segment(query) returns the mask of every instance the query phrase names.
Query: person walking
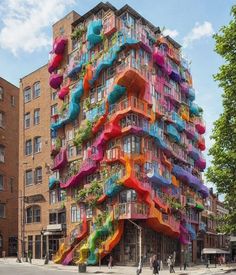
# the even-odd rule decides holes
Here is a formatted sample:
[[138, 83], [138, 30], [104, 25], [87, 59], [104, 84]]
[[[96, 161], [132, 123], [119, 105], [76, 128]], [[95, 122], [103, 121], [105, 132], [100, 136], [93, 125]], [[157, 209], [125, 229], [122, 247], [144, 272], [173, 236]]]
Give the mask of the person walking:
[[159, 271], [160, 265], [156, 255], [154, 255], [153, 260], [152, 266], [153, 268], [153, 273], [154, 275], [159, 274]]
[[109, 257], [108, 265], [108, 269], [112, 269], [113, 263], [113, 258], [111, 254]]
[[174, 263], [172, 257], [173, 256], [169, 256], [168, 260], [167, 261], [167, 262], [169, 269], [170, 274], [171, 273], [175, 273], [174, 267]]

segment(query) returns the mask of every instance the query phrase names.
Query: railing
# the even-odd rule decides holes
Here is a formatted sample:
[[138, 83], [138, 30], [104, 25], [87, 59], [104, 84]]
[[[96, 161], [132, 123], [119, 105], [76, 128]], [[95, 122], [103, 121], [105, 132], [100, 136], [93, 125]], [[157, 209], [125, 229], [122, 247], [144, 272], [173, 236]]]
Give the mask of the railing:
[[128, 219], [132, 218], [141, 219], [145, 219], [148, 217], [149, 209], [147, 205], [143, 203], [131, 202], [129, 203], [120, 203], [116, 206], [115, 207], [115, 212], [119, 219]]
[[179, 227], [180, 225], [179, 221], [176, 221], [174, 217], [170, 215], [162, 213], [162, 217], [163, 221], [167, 224], [172, 228], [173, 228], [177, 231], [179, 231]]

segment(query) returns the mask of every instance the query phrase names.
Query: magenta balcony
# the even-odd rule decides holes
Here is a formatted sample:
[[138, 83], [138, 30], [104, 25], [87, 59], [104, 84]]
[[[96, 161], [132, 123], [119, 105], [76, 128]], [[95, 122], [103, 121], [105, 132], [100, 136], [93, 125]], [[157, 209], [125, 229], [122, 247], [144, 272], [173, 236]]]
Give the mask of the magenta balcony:
[[189, 86], [187, 82], [181, 82], [180, 85], [181, 91], [186, 94], [188, 94]]
[[201, 153], [199, 158], [195, 163], [195, 164], [199, 169], [203, 171], [206, 167], [206, 161], [202, 155], [201, 156]]
[[63, 56], [59, 54], [54, 54], [48, 65], [48, 72], [51, 73], [59, 67], [61, 62], [63, 58]]
[[54, 89], [58, 89], [60, 86], [63, 80], [63, 75], [59, 74], [52, 74], [49, 79], [49, 85]]
[[67, 43], [67, 39], [63, 37], [58, 37], [54, 40], [53, 45], [53, 52], [56, 54], [63, 54], [64, 51]]
[[62, 148], [58, 154], [56, 156], [54, 160], [54, 163], [52, 168], [51, 169], [52, 171], [56, 170], [60, 170], [65, 167], [65, 166], [67, 163], [67, 152], [66, 148]]
[[204, 120], [200, 117], [195, 117], [194, 121], [195, 127], [199, 134], [204, 134], [206, 129], [206, 128]]
[[58, 93], [58, 96], [62, 101], [66, 95], [69, 94], [70, 90], [69, 85], [65, 85], [67, 86], [64, 86], [60, 89]]
[[148, 206], [145, 204], [143, 203], [131, 202], [129, 203], [120, 203], [116, 206], [115, 207], [115, 212], [118, 215], [119, 219], [146, 219], [148, 218], [149, 210]]
[[163, 52], [156, 48], [156, 49], [153, 54], [153, 61], [158, 65], [162, 67], [164, 67], [165, 63], [165, 57]]

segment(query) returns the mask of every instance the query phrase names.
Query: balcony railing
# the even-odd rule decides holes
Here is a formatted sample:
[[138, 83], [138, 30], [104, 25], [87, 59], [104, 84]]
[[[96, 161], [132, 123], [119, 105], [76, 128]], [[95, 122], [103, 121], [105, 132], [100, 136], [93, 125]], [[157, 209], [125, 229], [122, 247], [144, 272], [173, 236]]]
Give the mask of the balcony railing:
[[130, 218], [139, 219], [144, 219], [148, 218], [149, 209], [147, 205], [143, 203], [131, 202], [129, 203], [120, 203], [116, 206], [115, 207], [115, 212], [118, 218], [121, 219], [132, 219]]

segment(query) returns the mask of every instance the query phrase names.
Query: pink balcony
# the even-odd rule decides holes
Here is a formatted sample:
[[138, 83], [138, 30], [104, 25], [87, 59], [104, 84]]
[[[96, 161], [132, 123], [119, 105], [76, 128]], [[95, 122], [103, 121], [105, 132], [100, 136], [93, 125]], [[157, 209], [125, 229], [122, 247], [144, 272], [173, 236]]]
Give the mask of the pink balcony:
[[175, 231], [179, 232], [180, 228], [180, 222], [176, 220], [173, 216], [166, 214], [162, 214], [163, 221], [170, 227]]
[[65, 167], [65, 166], [67, 163], [67, 152], [66, 148], [62, 148], [58, 154], [56, 156], [54, 160], [54, 163], [52, 168], [51, 169], [52, 171], [56, 170], [60, 170]]
[[206, 128], [204, 120], [200, 117], [196, 117], [194, 120], [195, 127], [199, 134], [204, 134], [206, 129]]
[[69, 94], [70, 90], [69, 85], [68, 85], [61, 87], [61, 88], [58, 93], [58, 96], [62, 101], [66, 95]]
[[181, 82], [180, 85], [181, 91], [186, 94], [188, 93], [189, 87], [188, 83], [186, 82]]
[[206, 161], [202, 155], [201, 154], [198, 160], [196, 160], [195, 165], [196, 166], [202, 171], [206, 168]]
[[116, 207], [115, 205], [117, 216], [118, 214], [119, 219], [146, 219], [148, 218], [149, 210], [148, 206], [145, 204], [143, 203], [131, 202], [129, 203], [119, 203]]
[[53, 45], [53, 52], [56, 54], [63, 54], [64, 51], [67, 43], [67, 39], [63, 37], [58, 37], [54, 40]]
[[54, 89], [58, 89], [63, 81], [63, 75], [59, 74], [52, 74], [49, 79], [49, 85]]
[[185, 130], [186, 134], [189, 139], [193, 140], [195, 136], [195, 128], [194, 124], [190, 123], [186, 123], [186, 127]]
[[153, 59], [156, 64], [162, 67], [164, 67], [165, 63], [165, 57], [163, 52], [156, 48], [153, 54]]

